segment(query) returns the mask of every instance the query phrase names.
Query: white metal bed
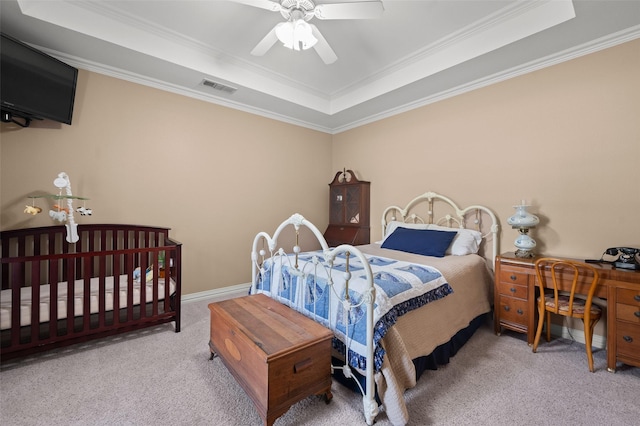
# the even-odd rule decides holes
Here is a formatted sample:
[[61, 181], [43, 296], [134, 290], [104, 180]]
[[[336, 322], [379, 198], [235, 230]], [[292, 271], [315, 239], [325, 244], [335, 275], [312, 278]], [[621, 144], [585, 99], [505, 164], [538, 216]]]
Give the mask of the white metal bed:
[[[301, 283], [313, 281], [312, 285], [289, 286], [288, 290], [297, 292], [296, 300], [312, 301], [304, 313], [331, 328], [342, 340], [346, 349], [345, 361], [331, 367], [333, 372], [339, 371], [347, 378], [354, 378], [359, 373], [365, 377], [364, 386], [354, 380], [363, 396], [364, 417], [370, 426], [380, 411], [376, 398], [376, 366], [374, 360], [375, 347], [374, 338], [375, 329], [374, 314], [377, 295], [381, 292], [380, 287], [376, 285], [370, 261], [363, 251], [367, 246], [353, 246], [345, 244], [332, 248], [328, 246], [319, 229], [299, 214], [294, 214], [279, 225], [272, 236], [263, 231], [256, 235], [252, 248], [252, 294], [265, 290], [265, 277], [269, 277], [275, 264], [285, 265], [291, 283]], [[381, 220], [384, 237], [389, 224], [398, 222], [411, 224], [438, 225], [456, 229], [476, 229], [482, 236], [482, 243], [479, 252], [485, 260], [487, 269], [492, 269], [498, 252], [499, 230], [497, 219], [491, 210], [481, 205], [474, 205], [461, 209], [449, 198], [433, 192], [427, 192], [415, 198], [404, 207], [390, 206], [384, 210]], [[354, 344], [349, 329], [351, 315], [356, 310], [366, 313], [366, 347], [364, 355], [366, 362], [364, 369], [354, 368], [349, 361], [349, 352]], [[316, 306], [323, 297], [316, 294], [304, 294], [305, 290], [315, 292], [318, 287], [315, 280], [322, 280], [338, 300], [328, 310], [338, 309], [344, 312], [343, 317], [349, 318], [340, 326], [316, 313]], [[300, 229], [307, 227], [319, 243], [320, 250], [313, 253], [301, 253], [299, 241]], [[296, 236], [295, 244], [289, 251], [277, 246], [281, 234], [292, 227]], [[291, 298], [280, 301], [300, 311]], [[408, 417], [399, 415], [394, 424], [408, 422]], [[357, 287], [358, 298], [351, 297], [350, 285]], [[492, 297], [487, 295], [487, 305]], [[437, 204], [438, 214], [433, 210]], [[284, 274], [280, 268], [277, 273]], [[427, 303], [423, 309], [429, 309]]]

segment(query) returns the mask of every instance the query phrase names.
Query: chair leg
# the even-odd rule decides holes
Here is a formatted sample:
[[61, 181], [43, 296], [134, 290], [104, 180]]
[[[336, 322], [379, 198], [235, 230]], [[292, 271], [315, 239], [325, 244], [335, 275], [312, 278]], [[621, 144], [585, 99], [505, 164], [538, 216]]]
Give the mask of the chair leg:
[[539, 306], [538, 305], [539, 317], [539, 318], [535, 336], [532, 348], [532, 351], [535, 353], [537, 350], [541, 335], [545, 317], [545, 311], [543, 310], [541, 311]]
[[547, 311], [546, 314], [546, 338], [547, 342], [550, 342], [551, 340], [551, 313]]
[[590, 321], [590, 324], [584, 324], [584, 319], [583, 321], [585, 333], [585, 339], [586, 351], [589, 369], [590, 373], [595, 371], [594, 366], [592, 348], [592, 339], [595, 326], [599, 319], [594, 320]]

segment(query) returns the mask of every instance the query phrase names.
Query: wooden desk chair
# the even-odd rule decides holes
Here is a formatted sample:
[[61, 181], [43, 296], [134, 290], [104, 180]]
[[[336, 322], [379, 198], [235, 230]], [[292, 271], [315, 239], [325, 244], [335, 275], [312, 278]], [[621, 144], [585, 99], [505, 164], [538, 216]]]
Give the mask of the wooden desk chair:
[[[539, 316], [538, 324], [532, 350], [536, 352], [542, 332], [544, 322], [546, 317], [546, 337], [549, 342], [551, 338], [551, 313], [574, 318], [579, 318], [583, 321], [587, 356], [590, 372], [594, 371], [592, 351], [592, 339], [595, 325], [602, 316], [602, 309], [597, 305], [591, 303], [599, 282], [599, 273], [593, 266], [581, 262], [552, 258], [540, 258], [535, 263], [535, 267], [540, 294], [537, 301]], [[576, 294], [579, 283], [589, 289], [585, 299]]]

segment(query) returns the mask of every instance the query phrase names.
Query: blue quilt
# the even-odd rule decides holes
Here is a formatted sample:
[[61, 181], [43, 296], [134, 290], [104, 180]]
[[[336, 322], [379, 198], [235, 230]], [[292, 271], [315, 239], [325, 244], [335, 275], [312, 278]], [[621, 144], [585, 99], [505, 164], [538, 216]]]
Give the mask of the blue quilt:
[[[366, 369], [366, 305], [354, 306], [360, 303], [368, 287], [364, 267], [357, 257], [351, 256], [349, 260], [349, 269], [351, 276], [348, 283], [349, 309], [344, 309], [346, 257], [344, 253], [336, 257], [330, 269], [321, 251], [299, 254], [297, 269], [293, 255], [277, 255], [265, 261], [258, 279], [257, 290], [293, 308], [334, 331], [334, 347], [348, 358], [349, 365], [362, 370]], [[373, 275], [376, 293], [374, 305], [374, 362], [376, 371], [380, 370], [385, 352], [380, 343], [389, 328], [396, 323], [397, 318], [412, 310], [451, 294], [453, 290], [441, 273], [433, 267], [365, 254]]]

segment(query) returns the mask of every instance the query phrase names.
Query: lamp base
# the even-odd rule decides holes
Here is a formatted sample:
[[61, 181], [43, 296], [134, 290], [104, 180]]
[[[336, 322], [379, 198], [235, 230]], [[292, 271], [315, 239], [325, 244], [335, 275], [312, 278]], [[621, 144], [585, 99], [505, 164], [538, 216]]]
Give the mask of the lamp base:
[[535, 253], [530, 250], [526, 250], [518, 249], [515, 252], [515, 256], [519, 258], [531, 258], [535, 257]]
[[536, 243], [534, 239], [527, 235], [529, 230], [529, 228], [518, 227], [519, 234], [514, 243], [516, 249], [515, 256], [521, 258], [531, 258], [535, 256], [532, 250], [536, 247]]

